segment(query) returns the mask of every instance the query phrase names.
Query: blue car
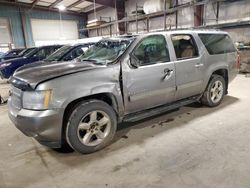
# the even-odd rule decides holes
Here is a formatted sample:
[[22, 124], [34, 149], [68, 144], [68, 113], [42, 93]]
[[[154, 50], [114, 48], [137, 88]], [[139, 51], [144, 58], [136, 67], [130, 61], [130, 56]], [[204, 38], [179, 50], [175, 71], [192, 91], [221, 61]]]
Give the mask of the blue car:
[[9, 59], [18, 57], [23, 51], [24, 51], [26, 50], [22, 48], [23, 49], [13, 49], [7, 52], [0, 57], [0, 62], [4, 61]]
[[30, 51], [29, 53], [22, 57], [19, 57], [5, 61], [1, 62], [0, 65], [0, 75], [2, 79], [7, 79], [11, 76], [12, 76], [16, 69], [17, 69], [22, 66], [33, 63], [34, 62], [43, 60], [55, 51], [61, 47], [63, 46], [61, 45], [55, 45], [51, 46], [46, 46], [35, 48], [35, 49]]
[[35, 63], [25, 65], [17, 69], [16, 72], [20, 70], [22, 70], [29, 67], [34, 67], [38, 66], [43, 65], [46, 63], [63, 62], [71, 61], [72, 60], [83, 55], [84, 55], [85, 51], [87, 51], [89, 48], [90, 47], [96, 43], [84, 43], [84, 44], [66, 45], [65, 45], [50, 55], [45, 59], [42, 61], [38, 61]]
[[19, 53], [15, 55], [5, 55], [0, 58], [0, 62], [6, 61], [12, 59], [22, 57], [26, 55], [31, 52], [31, 51], [35, 49], [34, 47], [32, 48], [28, 48], [23, 50]]
[[70, 61], [84, 54], [84, 53], [88, 48], [94, 44], [95, 43], [87, 43], [83, 44], [67, 45], [65, 45], [46, 58], [44, 61], [47, 62], [51, 62], [58, 61], [56, 62], [65, 61]]

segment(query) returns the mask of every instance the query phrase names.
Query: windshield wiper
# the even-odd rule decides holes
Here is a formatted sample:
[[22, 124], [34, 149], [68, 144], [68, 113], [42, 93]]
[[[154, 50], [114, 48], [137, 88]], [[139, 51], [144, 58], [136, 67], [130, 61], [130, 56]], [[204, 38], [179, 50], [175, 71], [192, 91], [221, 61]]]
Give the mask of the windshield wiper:
[[87, 59], [81, 59], [81, 61], [88, 61], [93, 62], [97, 62], [97, 61], [93, 59], [89, 59], [85, 58]]
[[96, 61], [98, 60], [92, 59], [81, 59], [81, 62], [84, 61], [90, 62], [96, 65], [106, 65], [106, 63], [100, 62]]

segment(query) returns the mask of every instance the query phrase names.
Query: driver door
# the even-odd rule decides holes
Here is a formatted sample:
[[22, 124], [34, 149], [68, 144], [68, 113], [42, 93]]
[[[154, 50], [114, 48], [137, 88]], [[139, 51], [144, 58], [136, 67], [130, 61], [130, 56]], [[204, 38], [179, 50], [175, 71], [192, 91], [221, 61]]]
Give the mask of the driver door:
[[[164, 35], [158, 34], [160, 35], [154, 35], [148, 36], [140, 41], [134, 49], [131, 55], [130, 61], [130, 65], [127, 70], [123, 71], [124, 78], [124, 82], [125, 108], [125, 113], [127, 114], [151, 108], [161, 105], [169, 103], [173, 101], [176, 89], [175, 78], [175, 69], [174, 62], [171, 62], [169, 54], [168, 46]], [[133, 64], [138, 66], [131, 66]]]

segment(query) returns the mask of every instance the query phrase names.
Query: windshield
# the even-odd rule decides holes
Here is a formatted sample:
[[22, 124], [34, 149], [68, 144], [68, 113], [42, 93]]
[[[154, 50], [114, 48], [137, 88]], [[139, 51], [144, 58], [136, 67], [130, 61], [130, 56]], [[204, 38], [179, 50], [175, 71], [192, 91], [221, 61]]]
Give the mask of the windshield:
[[120, 39], [116, 38], [118, 39], [106, 39], [99, 42], [94, 45], [87, 50], [84, 55], [80, 57], [80, 60], [83, 61], [93, 61], [97, 64], [105, 64], [110, 63], [114, 61], [123, 54], [128, 47], [132, 42], [135, 39]]
[[36, 48], [29, 48], [24, 50], [18, 55], [21, 56], [25, 56], [33, 50]]
[[22, 49], [15, 49], [8, 51], [5, 55], [5, 57], [14, 57], [20, 55], [18, 54], [24, 50]]
[[26, 56], [24, 57], [29, 57], [27, 58], [31, 57], [39, 51], [39, 48], [35, 48], [24, 55]]
[[67, 52], [68, 54], [68, 51], [72, 49], [72, 46], [71, 46], [65, 45], [67, 46], [64, 46], [60, 48], [56, 51], [50, 55], [44, 60], [46, 61], [59, 61]]

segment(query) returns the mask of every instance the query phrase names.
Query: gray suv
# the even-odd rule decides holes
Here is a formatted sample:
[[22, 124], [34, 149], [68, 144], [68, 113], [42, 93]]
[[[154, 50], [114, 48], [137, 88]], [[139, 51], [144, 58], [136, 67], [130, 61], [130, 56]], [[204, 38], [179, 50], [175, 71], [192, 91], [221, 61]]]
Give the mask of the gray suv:
[[227, 33], [219, 31], [181, 30], [146, 34], [135, 36], [123, 36], [104, 39], [94, 45], [82, 56], [75, 61], [62, 63], [50, 63], [23, 69], [15, 73], [10, 81], [12, 85], [11, 94], [8, 101], [9, 117], [13, 122], [25, 135], [33, 137], [42, 144], [54, 148], [62, 148], [68, 146], [81, 153], [90, 153], [101, 149], [110, 143], [116, 132], [117, 124], [123, 121], [137, 121], [147, 117], [163, 113], [175, 108], [198, 101], [210, 107], [214, 107], [220, 104], [228, 89], [228, 83], [234, 79], [237, 73], [238, 54], [230, 38]]

